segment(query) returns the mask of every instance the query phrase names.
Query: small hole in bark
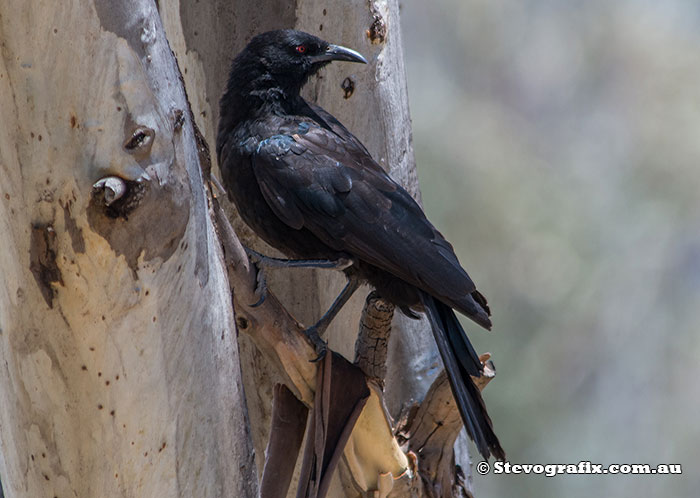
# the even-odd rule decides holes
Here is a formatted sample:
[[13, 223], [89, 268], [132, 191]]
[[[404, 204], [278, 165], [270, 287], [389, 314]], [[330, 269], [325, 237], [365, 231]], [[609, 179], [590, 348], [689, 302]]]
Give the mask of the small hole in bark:
[[248, 327], [249, 323], [247, 319], [242, 317], [239, 317], [237, 320], [237, 325], [239, 329], [245, 329]]
[[349, 77], [346, 77], [341, 84], [341, 87], [344, 92], [344, 97], [345, 99], [349, 99], [351, 97], [355, 90], [355, 84], [353, 80]]
[[149, 145], [152, 141], [155, 133], [152, 129], [144, 127], [137, 127], [133, 132], [124, 144], [124, 148], [130, 151], [143, 148]]
[[87, 371], [87, 367], [86, 365], [82, 365], [81, 368], [81, 370], [86, 371]]
[[367, 35], [370, 39], [373, 44], [377, 44], [382, 43], [386, 40], [387, 33], [387, 29], [386, 24], [381, 16], [377, 13], [373, 15], [373, 21], [370, 27], [366, 32]]
[[103, 405], [102, 404], [98, 404], [98, 406], [97, 404], [98, 410], [102, 410], [103, 409]]

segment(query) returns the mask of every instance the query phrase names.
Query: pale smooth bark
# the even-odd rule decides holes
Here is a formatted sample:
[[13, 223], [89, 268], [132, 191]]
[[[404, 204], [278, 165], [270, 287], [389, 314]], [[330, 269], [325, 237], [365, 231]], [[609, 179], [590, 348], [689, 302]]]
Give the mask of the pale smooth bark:
[[[102, 1], [47, 2], [10, 0], [0, 3], [0, 107], [4, 112], [0, 136], [0, 266], [3, 276], [0, 288], [0, 474], [7, 497], [181, 497], [257, 496], [257, 482], [240, 375], [229, 289], [219, 246], [209, 215], [192, 125], [182, 85], [154, 4], [149, 1], [114, 2]], [[113, 178], [109, 192], [92, 185], [106, 177]], [[110, 192], [121, 199], [105, 198]]]

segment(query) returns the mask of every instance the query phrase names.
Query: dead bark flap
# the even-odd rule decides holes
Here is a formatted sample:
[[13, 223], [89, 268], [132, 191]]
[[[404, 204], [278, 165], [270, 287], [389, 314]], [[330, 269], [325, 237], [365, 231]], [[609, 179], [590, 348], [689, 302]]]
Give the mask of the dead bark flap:
[[328, 491], [333, 473], [355, 424], [370, 394], [364, 375], [359, 368], [351, 364], [340, 355], [334, 352], [326, 355], [322, 365], [318, 372], [316, 394], [302, 466], [297, 498], [323, 498]]
[[284, 384], [276, 384], [274, 389], [271, 428], [265, 458], [265, 463], [261, 483], [261, 498], [279, 498], [287, 494], [303, 439], [309, 409], [300, 401], [294, 395]]

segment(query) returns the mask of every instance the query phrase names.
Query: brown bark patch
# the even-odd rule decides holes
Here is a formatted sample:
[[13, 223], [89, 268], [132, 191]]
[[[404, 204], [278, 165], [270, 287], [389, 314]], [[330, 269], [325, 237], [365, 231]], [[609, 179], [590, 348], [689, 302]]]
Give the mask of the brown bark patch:
[[387, 26], [382, 16], [373, 4], [371, 5], [372, 23], [366, 33], [372, 44], [381, 44], [385, 42], [387, 35]]
[[62, 275], [56, 263], [57, 247], [57, 238], [56, 233], [51, 225], [45, 225], [39, 224], [31, 226], [30, 255], [30, 269], [48, 306], [53, 309], [53, 300], [56, 292], [51, 283], [59, 283], [63, 285]]
[[64, 225], [71, 238], [72, 248], [75, 253], [85, 253], [85, 243], [82, 231], [82, 228], [78, 227], [70, 212], [70, 203], [68, 202], [63, 206], [64, 216]]
[[100, 195], [93, 195], [87, 210], [88, 223], [93, 230], [107, 240], [114, 251], [119, 255], [124, 255], [135, 276], [138, 268], [138, 259], [143, 251], [145, 260], [151, 260], [159, 256], [164, 262], [168, 260], [176, 250], [185, 232], [189, 219], [189, 198], [175, 192], [166, 185], [154, 187], [148, 182], [125, 181], [127, 185], [127, 191], [125, 195], [107, 207]]

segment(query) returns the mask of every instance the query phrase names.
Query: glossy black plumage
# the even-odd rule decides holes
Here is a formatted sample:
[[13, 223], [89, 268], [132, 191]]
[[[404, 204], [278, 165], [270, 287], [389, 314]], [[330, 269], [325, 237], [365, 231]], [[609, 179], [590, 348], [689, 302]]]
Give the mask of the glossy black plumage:
[[392, 180], [372, 158], [364, 146], [330, 114], [300, 97], [299, 91], [310, 75], [333, 59], [361, 61], [359, 54], [298, 31], [284, 30], [257, 35], [234, 61], [226, 91], [222, 97], [217, 152], [225, 186], [245, 222], [267, 242], [291, 257], [310, 259], [335, 259], [348, 255], [358, 262], [349, 269], [374, 286], [381, 295], [409, 314], [411, 309], [427, 311], [466, 427], [484, 457], [490, 453], [501, 459], [505, 456], [493, 431], [481, 397], [469, 375], [479, 376], [482, 365], [452, 310], [458, 310], [485, 328], [491, 328], [488, 305], [458, 261], [452, 247], [426, 218], [420, 207], [402, 187]]

